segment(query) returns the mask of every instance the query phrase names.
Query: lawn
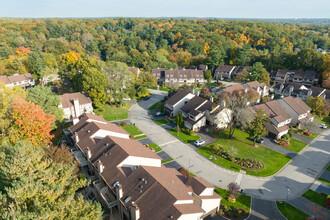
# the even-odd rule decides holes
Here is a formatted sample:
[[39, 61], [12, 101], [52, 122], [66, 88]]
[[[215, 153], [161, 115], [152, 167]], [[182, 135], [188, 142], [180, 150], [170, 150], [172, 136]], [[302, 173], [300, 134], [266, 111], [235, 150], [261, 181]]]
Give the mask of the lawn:
[[163, 109], [163, 103], [160, 101], [156, 103], [150, 107], [149, 108], [148, 110], [160, 110], [162, 113]]
[[328, 185], [330, 185], [330, 181], [327, 180], [322, 178], [319, 178], [318, 180]]
[[171, 159], [163, 160], [161, 162], [162, 164], [170, 162], [174, 160], [173, 158], [169, 158]]
[[282, 147], [298, 153], [304, 148], [308, 145], [307, 144], [296, 139], [291, 138], [290, 141], [290, 145], [288, 146], [278, 145]]
[[179, 135], [177, 131], [174, 130], [176, 129], [172, 129], [167, 131], [169, 131], [169, 132], [182, 141], [186, 143], [190, 143], [200, 139], [200, 137], [198, 135], [192, 136], [186, 134], [181, 131], [180, 130]]
[[128, 111], [132, 105], [129, 103], [125, 103], [125, 106], [123, 107], [117, 107], [113, 105], [106, 104], [101, 107], [102, 108], [96, 109], [94, 110], [95, 114], [96, 114], [103, 117], [105, 120], [109, 121], [113, 121], [127, 119], [128, 117]]
[[305, 213], [293, 206], [285, 202], [276, 202], [276, 204], [281, 213], [289, 220], [305, 220], [310, 217], [309, 215]]
[[130, 134], [134, 136], [141, 134], [142, 134], [144, 133], [140, 131], [135, 125], [129, 124], [123, 127], [124, 129], [125, 130]]
[[229, 191], [225, 189], [220, 188], [216, 188], [215, 191], [215, 192], [223, 198], [221, 201], [221, 205], [226, 205], [226, 206], [243, 208], [247, 210], [249, 213], [250, 209], [251, 201], [251, 197], [246, 195], [240, 194], [237, 196], [236, 201], [235, 203], [231, 203], [227, 200], [227, 196], [229, 196]]
[[330, 166], [329, 164], [326, 170], [329, 171], [330, 171]]
[[149, 144], [149, 147], [155, 150], [156, 153], [162, 150], [157, 144], [153, 143]]
[[319, 193], [309, 189], [309, 190], [305, 192], [302, 196], [307, 199], [327, 209], [330, 209], [330, 208], [327, 207], [325, 203], [326, 203], [326, 196], [324, 196]]
[[318, 135], [319, 134], [312, 133], [312, 136], [308, 136], [308, 135], [303, 134], [301, 135], [311, 139], [315, 139]]
[[325, 117], [322, 119], [318, 117], [316, 117], [315, 116], [314, 121], [320, 124], [324, 124], [328, 126], [330, 126], [330, 116], [326, 116], [328, 117]]
[[163, 125], [169, 123], [165, 120], [163, 119], [159, 119], [154, 121], [159, 125]]
[[228, 131], [222, 132], [219, 131], [214, 134], [218, 139], [218, 141], [209, 145], [197, 149], [198, 152], [215, 163], [221, 166], [238, 172], [241, 168], [241, 166], [234, 163], [223, 158], [214, 155], [210, 152], [210, 148], [215, 144], [219, 144], [227, 150], [231, 155], [242, 158], [254, 158], [264, 164], [264, 168], [260, 170], [252, 170], [248, 169], [246, 170], [247, 174], [257, 176], [263, 176], [261, 177], [269, 176], [274, 174], [290, 161], [291, 158], [285, 155], [281, 154], [263, 146], [258, 144], [254, 147], [252, 141], [248, 139], [249, 135], [245, 132], [241, 131], [237, 129], [235, 132], [232, 140], [228, 140]]
[[141, 135], [136, 137], [135, 136], [135, 140], [137, 140], [147, 138], [147, 136], [145, 135]]
[[[159, 86], [159, 90], [168, 92], [170, 89], [171, 88], [163, 87]], [[157, 86], [153, 86], [155, 87], [151, 87], [151, 89], [157, 90]]]

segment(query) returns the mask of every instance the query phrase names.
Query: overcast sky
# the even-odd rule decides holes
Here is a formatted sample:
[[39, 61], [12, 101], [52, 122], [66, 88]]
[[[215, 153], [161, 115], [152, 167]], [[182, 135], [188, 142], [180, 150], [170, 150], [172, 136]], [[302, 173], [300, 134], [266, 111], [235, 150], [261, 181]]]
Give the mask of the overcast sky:
[[125, 17], [207, 17], [230, 18], [330, 18], [330, 0], [0, 0], [0, 17], [116, 17], [120, 16]]

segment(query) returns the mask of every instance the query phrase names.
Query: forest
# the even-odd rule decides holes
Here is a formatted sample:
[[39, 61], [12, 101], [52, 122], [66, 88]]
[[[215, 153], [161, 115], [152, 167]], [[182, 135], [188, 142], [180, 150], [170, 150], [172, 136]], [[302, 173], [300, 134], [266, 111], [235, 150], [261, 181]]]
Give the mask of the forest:
[[[328, 35], [330, 26], [326, 24], [303, 24], [274, 22], [208, 19], [168, 19], [116, 18], [90, 19], [22, 19], [0, 18], [0, 75], [12, 75], [16, 73], [31, 73], [37, 81], [47, 75], [56, 74], [71, 81], [75, 91], [86, 91], [94, 101], [96, 96], [104, 102], [109, 93], [116, 94], [123, 81], [129, 82], [131, 78], [127, 66], [142, 68], [146, 72], [150, 72], [152, 68], [163, 67], [167, 69], [202, 64], [207, 64], [212, 71], [220, 64], [238, 65], [252, 65], [257, 62], [261, 62], [268, 71], [280, 69], [313, 70], [323, 73], [323, 79], [328, 78], [330, 58], [326, 53], [317, 52], [316, 49], [329, 50], [330, 42]], [[126, 85], [127, 91], [124, 96], [131, 96], [138, 92], [145, 93], [144, 87], [134, 88], [134, 85]], [[145, 75], [142, 84], [151, 79], [150, 75]], [[117, 77], [114, 72], [122, 75]], [[108, 87], [117, 87], [115, 88], [102, 89]]]

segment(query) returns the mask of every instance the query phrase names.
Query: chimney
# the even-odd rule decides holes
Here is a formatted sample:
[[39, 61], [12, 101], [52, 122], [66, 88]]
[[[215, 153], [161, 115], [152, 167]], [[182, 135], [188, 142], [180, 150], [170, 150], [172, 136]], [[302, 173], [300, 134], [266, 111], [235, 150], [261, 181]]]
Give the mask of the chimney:
[[138, 206], [133, 202], [132, 201], [131, 211], [130, 209], [131, 213], [132, 219], [136, 220], [140, 219], [140, 211]]
[[309, 88], [307, 94], [307, 98], [311, 96], [312, 94], [312, 92], [311, 88]]
[[75, 133], [74, 137], [75, 135], [75, 140], [77, 144], [79, 141], [79, 137], [77, 133]]
[[282, 94], [284, 88], [284, 84], [282, 83], [280, 86], [279, 93]]
[[100, 174], [103, 172], [104, 168], [103, 164], [100, 159], [99, 161], [98, 159], [98, 170]]
[[291, 96], [293, 91], [293, 86], [290, 86], [289, 89], [289, 96]]
[[74, 105], [74, 109], [75, 117], [79, 117], [80, 116], [79, 101], [76, 97], [73, 101]]
[[193, 91], [190, 93], [195, 94], [195, 89], [193, 87], [191, 91]]
[[227, 103], [223, 100], [221, 100], [221, 107], [225, 108], [226, 104]]
[[92, 155], [91, 152], [90, 148], [88, 146], [87, 149], [87, 158], [90, 159]]
[[118, 184], [116, 188], [117, 199], [119, 200], [120, 199], [123, 197], [123, 192], [122, 185], [120, 184]]
[[214, 97], [211, 95], [210, 97], [210, 101], [213, 102], [214, 101]]
[[79, 118], [78, 117], [74, 117], [76, 118], [73, 118], [73, 125], [77, 124], [79, 122]]
[[200, 91], [197, 90], [196, 92], [196, 96], [200, 96]]

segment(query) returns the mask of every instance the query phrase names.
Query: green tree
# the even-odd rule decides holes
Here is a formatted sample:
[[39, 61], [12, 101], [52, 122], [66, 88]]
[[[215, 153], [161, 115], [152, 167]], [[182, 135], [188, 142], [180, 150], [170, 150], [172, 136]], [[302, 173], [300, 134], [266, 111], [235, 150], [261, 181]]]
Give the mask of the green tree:
[[320, 116], [327, 116], [329, 111], [329, 109], [327, 105], [320, 95], [319, 97], [313, 97], [311, 96], [306, 100], [306, 104], [312, 109], [312, 113], [317, 115]]
[[0, 184], [1, 188], [0, 199], [0, 219], [78, 219], [82, 218], [91, 219], [100, 219], [102, 214], [101, 208], [100, 204], [88, 201], [84, 201], [82, 195], [75, 196], [75, 192], [80, 188], [86, 186], [88, 180], [77, 178], [72, 172], [74, 168], [74, 164], [57, 163], [44, 156], [45, 154], [44, 149], [39, 147], [34, 147], [30, 144], [26, 142], [19, 142], [13, 146], [7, 143], [1, 146], [0, 151]]
[[46, 60], [43, 54], [39, 52], [33, 51], [33, 52], [29, 54], [28, 59], [28, 66], [30, 73], [31, 73], [37, 76], [38, 80], [39, 79], [44, 76], [41, 75], [43, 69], [45, 68], [45, 64]]
[[53, 115], [55, 116], [55, 123], [52, 124], [51, 129], [55, 129], [62, 123], [63, 119], [63, 109], [58, 107], [61, 103], [61, 101], [58, 95], [54, 94], [49, 87], [43, 85], [39, 85], [30, 89], [28, 93], [27, 100], [39, 105], [46, 114]]
[[266, 83], [264, 84], [269, 85], [270, 81], [269, 75], [267, 71], [264, 67], [262, 63], [258, 62], [256, 62], [252, 67], [250, 71], [252, 73], [247, 75], [247, 79], [250, 81], [258, 81], [260, 83]]
[[212, 74], [211, 70], [206, 70], [204, 74], [204, 78], [207, 80], [211, 79], [212, 78]]
[[257, 110], [255, 116], [254, 120], [252, 120], [247, 130], [251, 139], [253, 139], [254, 143], [255, 143], [256, 140], [260, 140], [262, 137], [267, 135], [268, 133], [268, 132], [265, 127], [265, 124], [271, 120], [269, 118], [263, 110]]

